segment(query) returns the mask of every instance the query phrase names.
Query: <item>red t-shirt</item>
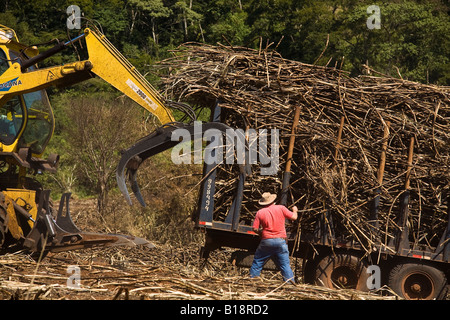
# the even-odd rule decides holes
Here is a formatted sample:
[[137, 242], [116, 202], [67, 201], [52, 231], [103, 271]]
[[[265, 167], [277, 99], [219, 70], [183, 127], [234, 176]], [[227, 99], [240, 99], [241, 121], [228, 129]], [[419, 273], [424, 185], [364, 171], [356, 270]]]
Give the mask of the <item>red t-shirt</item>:
[[253, 229], [258, 229], [262, 227], [261, 239], [276, 238], [286, 238], [285, 222], [285, 218], [291, 219], [294, 213], [282, 205], [272, 204], [259, 210], [256, 214], [255, 219], [253, 223]]

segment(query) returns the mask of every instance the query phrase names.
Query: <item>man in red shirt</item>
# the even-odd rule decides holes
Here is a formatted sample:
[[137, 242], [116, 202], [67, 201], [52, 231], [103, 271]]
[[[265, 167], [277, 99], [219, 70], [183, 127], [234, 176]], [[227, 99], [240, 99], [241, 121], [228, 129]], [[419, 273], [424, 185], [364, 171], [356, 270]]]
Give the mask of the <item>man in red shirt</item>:
[[264, 207], [257, 212], [252, 226], [253, 230], [261, 236], [261, 241], [255, 253], [253, 262], [250, 271], [250, 278], [259, 276], [264, 265], [267, 260], [272, 257], [279, 268], [283, 277], [284, 281], [289, 281], [294, 283], [294, 276], [290, 264], [288, 247], [286, 240], [285, 219], [296, 220], [298, 215], [297, 213], [298, 209], [295, 205], [291, 211], [284, 206], [275, 204], [276, 195], [266, 192], [262, 196], [258, 203]]

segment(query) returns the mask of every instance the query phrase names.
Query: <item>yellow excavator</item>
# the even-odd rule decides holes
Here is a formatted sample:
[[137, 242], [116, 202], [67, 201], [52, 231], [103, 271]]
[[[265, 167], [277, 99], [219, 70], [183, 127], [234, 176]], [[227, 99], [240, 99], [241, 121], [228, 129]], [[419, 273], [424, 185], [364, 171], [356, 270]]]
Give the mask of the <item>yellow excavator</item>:
[[[117, 170], [117, 184], [130, 204], [131, 199], [127, 190], [126, 177], [130, 179], [131, 189], [140, 203], [146, 205], [136, 182], [136, 173], [139, 166], [144, 160], [153, 155], [176, 145], [179, 141], [172, 141], [171, 137], [174, 130], [181, 128], [188, 130], [194, 138], [194, 115], [188, 105], [166, 101], [136, 69], [107, 39], [96, 27], [85, 28], [82, 33], [74, 38], [64, 42], [59, 42], [53, 47], [41, 53], [36, 46], [28, 46], [20, 43], [13, 29], [0, 25], [0, 252], [21, 249], [32, 253], [55, 252], [98, 246], [139, 245], [153, 246], [148, 240], [126, 235], [90, 233], [80, 231], [71, 219], [69, 207], [70, 194], [63, 194], [58, 209], [53, 208], [50, 201], [50, 191], [45, 189], [33, 178], [33, 174], [44, 171], [56, 172], [60, 156], [52, 154], [44, 159], [43, 154], [52, 136], [55, 125], [53, 113], [45, 89], [51, 86], [64, 87], [98, 76], [113, 86], [159, 119], [161, 126], [150, 135], [141, 139], [128, 149], [123, 151]], [[77, 42], [82, 42], [89, 59], [40, 69], [37, 64], [71, 46]], [[176, 122], [171, 111], [175, 107], [190, 115], [192, 121], [188, 123]], [[223, 132], [229, 127], [217, 122], [203, 124], [202, 131], [212, 128], [218, 129]]]

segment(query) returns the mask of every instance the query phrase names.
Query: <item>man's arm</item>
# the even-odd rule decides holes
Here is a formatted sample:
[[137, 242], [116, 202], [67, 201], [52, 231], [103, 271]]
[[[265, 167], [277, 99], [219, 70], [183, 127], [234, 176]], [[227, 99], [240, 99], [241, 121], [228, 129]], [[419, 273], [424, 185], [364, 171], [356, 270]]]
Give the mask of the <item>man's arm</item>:
[[[286, 217], [290, 220], [294, 220], [293, 221], [297, 219], [298, 217], [298, 209], [295, 205], [292, 209], [292, 213], [293, 213], [291, 217]], [[291, 211], [290, 210], [286, 208], [286, 210], [290, 211], [288, 212], [290, 213]]]
[[258, 213], [255, 217], [255, 219], [252, 226], [253, 232], [254, 232], [260, 236], [261, 236], [262, 230], [260, 228], [259, 218]]
[[254, 231], [257, 235], [261, 236], [262, 232], [262, 229], [257, 229], [253, 228], [253, 233]]

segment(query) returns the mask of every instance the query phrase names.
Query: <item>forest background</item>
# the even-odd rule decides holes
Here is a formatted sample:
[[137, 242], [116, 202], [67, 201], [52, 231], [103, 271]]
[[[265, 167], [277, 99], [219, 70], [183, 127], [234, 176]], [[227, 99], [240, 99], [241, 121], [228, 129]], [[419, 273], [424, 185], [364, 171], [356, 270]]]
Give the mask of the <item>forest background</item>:
[[[88, 20], [99, 26], [108, 38], [154, 86], [162, 91], [156, 66], [160, 60], [170, 57], [170, 50], [186, 42], [192, 41], [210, 44], [222, 43], [228, 45], [256, 48], [270, 44], [285, 58], [305, 62], [339, 67], [355, 77], [362, 73], [364, 64], [386, 75], [434, 85], [450, 85], [450, 1], [440, 0], [415, 1], [301, 0], [69, 0], [0, 0], [0, 23], [14, 29], [20, 41], [28, 45], [37, 44], [41, 52], [51, 47], [56, 39], [63, 41], [76, 36], [81, 30], [67, 28], [67, 9], [71, 4], [80, 7], [82, 29]], [[153, 130], [157, 124], [154, 118], [100, 79], [96, 78], [67, 88], [61, 89], [49, 88], [48, 94], [55, 113], [56, 127], [54, 137], [46, 151], [61, 154], [61, 165], [57, 174], [38, 177], [45, 187], [52, 189], [53, 198], [57, 199], [63, 192], [72, 192], [74, 198], [92, 200], [92, 207], [87, 211], [106, 229], [131, 233], [162, 242], [186, 243], [197, 236], [191, 232], [190, 216], [195, 209], [202, 165], [174, 165], [170, 160], [170, 154], [164, 153], [152, 158], [140, 174], [140, 182], [148, 205], [145, 209], [138, 206], [128, 207], [115, 185], [115, 167], [120, 157], [120, 151]], [[40, 63], [40, 68], [77, 60], [79, 52], [67, 50]], [[380, 28], [370, 27], [368, 7], [374, 5], [380, 8]], [[208, 113], [199, 116], [207, 121]]]

